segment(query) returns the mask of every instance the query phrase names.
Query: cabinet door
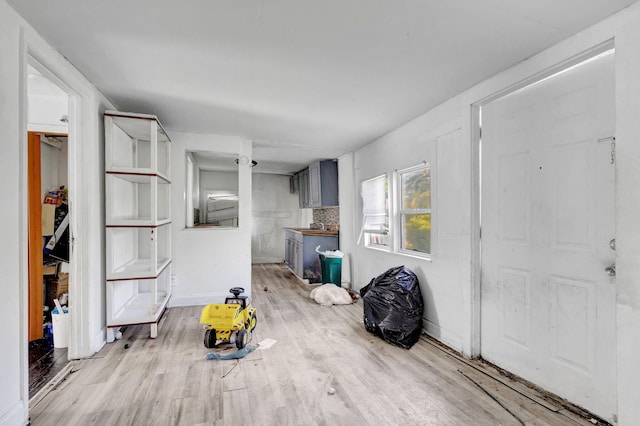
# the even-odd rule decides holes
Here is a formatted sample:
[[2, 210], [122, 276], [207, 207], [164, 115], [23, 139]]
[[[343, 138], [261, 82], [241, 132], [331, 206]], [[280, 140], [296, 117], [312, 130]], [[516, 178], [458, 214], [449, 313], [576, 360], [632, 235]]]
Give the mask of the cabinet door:
[[320, 163], [314, 163], [309, 165], [308, 172], [309, 203], [309, 207], [318, 207], [322, 205], [321, 194], [321, 176]]
[[322, 206], [338, 206], [338, 170], [336, 161], [321, 161], [320, 166], [319, 180], [320, 204]]
[[307, 207], [338, 206], [338, 185], [337, 162], [332, 160], [317, 162], [309, 165], [308, 170], [307, 184], [308, 202]]
[[293, 261], [294, 257], [293, 254], [294, 246], [294, 242], [290, 239], [286, 239], [285, 256], [285, 262], [289, 267], [293, 268]]
[[310, 207], [309, 196], [309, 171], [310, 170], [306, 169], [298, 173], [299, 195], [299, 204], [300, 208], [306, 208]]
[[294, 271], [299, 277], [303, 277], [304, 266], [303, 259], [303, 248], [301, 243], [296, 241], [294, 244]]

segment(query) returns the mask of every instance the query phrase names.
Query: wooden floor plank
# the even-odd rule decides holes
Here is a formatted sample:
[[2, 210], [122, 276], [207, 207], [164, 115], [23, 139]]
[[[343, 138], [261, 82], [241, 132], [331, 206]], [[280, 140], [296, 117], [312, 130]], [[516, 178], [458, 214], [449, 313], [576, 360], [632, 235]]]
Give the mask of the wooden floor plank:
[[253, 265], [252, 303], [258, 309], [258, 324], [249, 344], [255, 345], [267, 338], [278, 340], [271, 348], [258, 348], [241, 360], [205, 360], [208, 349], [203, 346], [204, 331], [199, 322], [201, 306], [168, 308], [156, 339], [149, 339], [148, 326], [132, 326], [124, 330], [122, 339], [107, 345], [93, 357], [74, 364], [74, 372], [30, 409], [31, 425], [68, 424], [161, 425], [316, 425], [331, 424], [364, 425], [409, 424], [430, 425], [589, 425], [588, 421], [564, 410], [527, 387], [504, 378], [494, 379], [495, 372], [467, 360], [462, 360], [425, 338], [408, 350], [391, 345], [364, 330], [362, 302], [340, 306], [320, 306], [308, 297], [315, 286], [303, 283], [282, 265]]
[[223, 424], [234, 425], [248, 425], [255, 424], [252, 419], [250, 407], [251, 403], [247, 389], [238, 389], [236, 390], [228, 391], [223, 393], [224, 403], [224, 411]]

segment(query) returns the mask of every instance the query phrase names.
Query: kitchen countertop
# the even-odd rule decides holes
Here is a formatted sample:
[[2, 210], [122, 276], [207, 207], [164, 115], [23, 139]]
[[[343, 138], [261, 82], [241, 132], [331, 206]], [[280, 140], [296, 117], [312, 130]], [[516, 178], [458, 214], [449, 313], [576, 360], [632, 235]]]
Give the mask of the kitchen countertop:
[[325, 230], [306, 228], [284, 228], [287, 230], [293, 231], [299, 233], [303, 235], [324, 236], [338, 236], [340, 231], [330, 230]]

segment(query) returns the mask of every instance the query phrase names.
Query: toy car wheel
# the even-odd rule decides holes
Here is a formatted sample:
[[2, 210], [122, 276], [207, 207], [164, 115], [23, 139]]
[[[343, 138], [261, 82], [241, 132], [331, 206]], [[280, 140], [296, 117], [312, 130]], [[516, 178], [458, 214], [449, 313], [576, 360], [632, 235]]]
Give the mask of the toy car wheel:
[[236, 345], [238, 349], [241, 349], [245, 347], [248, 341], [248, 334], [246, 330], [244, 329], [240, 329], [242, 330], [238, 330], [236, 338]]
[[248, 329], [249, 331], [253, 331], [255, 328], [257, 324], [257, 316], [254, 314], [252, 314], [249, 321], [249, 325]]
[[216, 345], [217, 339], [216, 334], [216, 330], [214, 329], [209, 329], [205, 331], [204, 342], [204, 346], [207, 348], [214, 348]]

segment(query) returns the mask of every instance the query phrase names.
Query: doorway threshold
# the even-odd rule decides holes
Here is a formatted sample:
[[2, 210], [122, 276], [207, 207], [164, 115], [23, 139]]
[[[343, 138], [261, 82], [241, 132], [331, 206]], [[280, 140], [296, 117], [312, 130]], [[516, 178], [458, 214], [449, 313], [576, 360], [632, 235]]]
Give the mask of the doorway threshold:
[[68, 348], [54, 348], [50, 339], [44, 339], [39, 339], [29, 342], [29, 398], [32, 398], [56, 376], [59, 372], [63, 370], [68, 363]]

